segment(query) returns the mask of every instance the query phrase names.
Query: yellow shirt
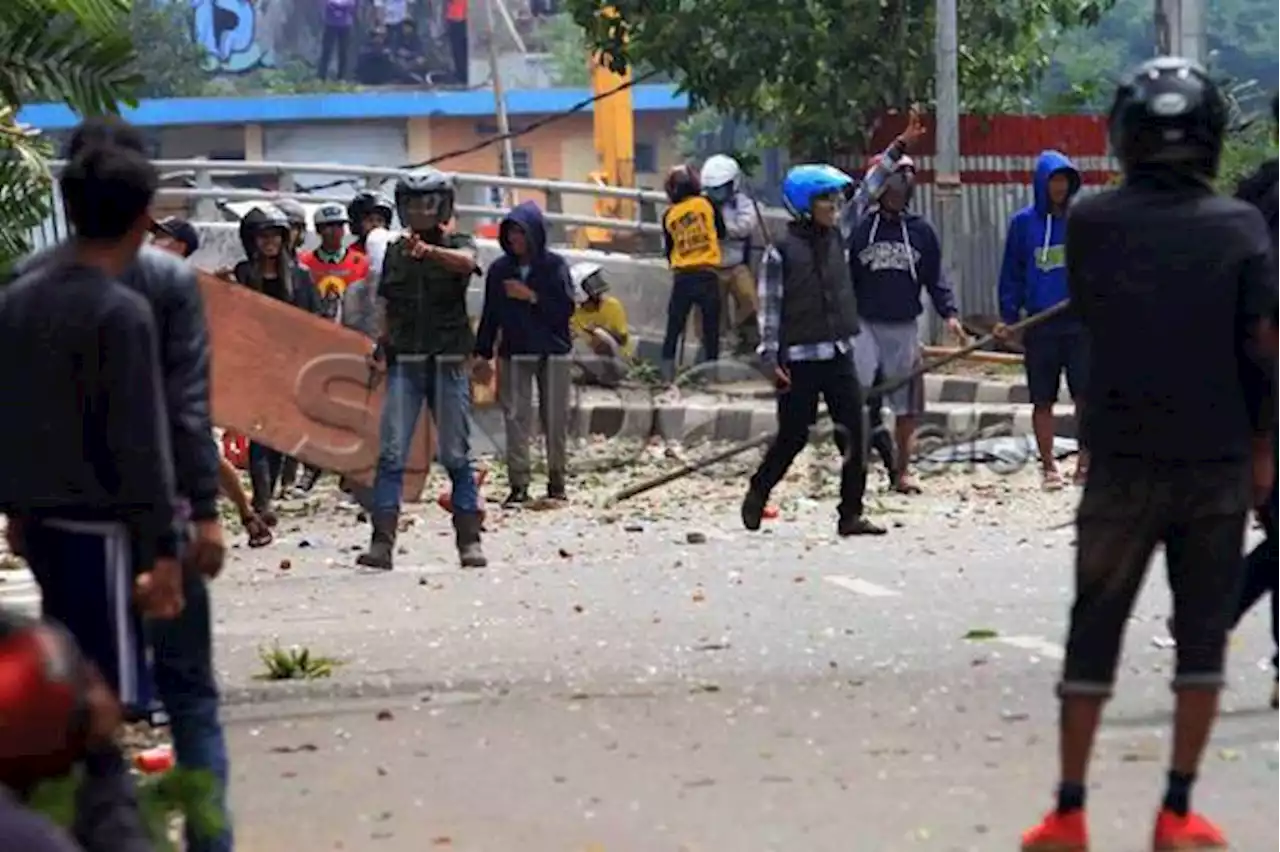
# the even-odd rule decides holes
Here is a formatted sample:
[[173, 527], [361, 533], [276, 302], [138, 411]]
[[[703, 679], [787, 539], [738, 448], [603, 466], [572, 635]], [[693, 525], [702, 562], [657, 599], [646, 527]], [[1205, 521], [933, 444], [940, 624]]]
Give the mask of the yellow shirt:
[[663, 224], [668, 257], [671, 269], [677, 271], [701, 268], [718, 268], [722, 258], [720, 242], [720, 233], [724, 228], [718, 221], [718, 214], [709, 200], [702, 196], [692, 196], [669, 207], [664, 213]]
[[628, 323], [624, 306], [618, 298], [605, 294], [595, 308], [585, 303], [578, 306], [571, 319], [571, 326], [575, 336], [586, 338], [589, 334], [588, 328], [599, 327], [614, 335], [616, 339], [626, 337], [627, 341], [620, 351], [623, 356], [630, 356], [635, 344], [629, 336]]

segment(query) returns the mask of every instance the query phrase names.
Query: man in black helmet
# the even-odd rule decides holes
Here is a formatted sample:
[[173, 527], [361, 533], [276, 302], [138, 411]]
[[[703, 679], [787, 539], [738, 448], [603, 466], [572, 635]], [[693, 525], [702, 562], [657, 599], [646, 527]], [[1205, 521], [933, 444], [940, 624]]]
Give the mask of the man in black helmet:
[[[294, 262], [288, 248], [293, 233], [288, 218], [274, 205], [264, 204], [248, 212], [240, 223], [239, 234], [246, 258], [235, 266], [233, 272], [236, 281], [270, 297], [287, 303], [313, 314], [321, 314], [321, 302], [308, 272]], [[277, 519], [271, 505], [272, 498], [283, 472], [285, 456], [278, 451], [255, 442], [250, 444], [250, 470], [253, 508], [268, 525], [274, 526]]]
[[388, 363], [387, 392], [381, 417], [380, 453], [372, 498], [372, 538], [369, 550], [357, 559], [362, 566], [391, 570], [405, 468], [423, 403], [429, 406], [437, 429], [437, 457], [451, 478], [453, 522], [458, 553], [462, 567], [483, 567], [488, 563], [481, 548], [481, 507], [470, 449], [471, 388], [467, 361], [476, 344], [466, 306], [466, 293], [471, 277], [478, 272], [475, 244], [471, 236], [444, 229], [452, 214], [455, 194], [451, 177], [427, 167], [408, 174], [397, 182], [395, 197], [398, 215], [409, 233], [387, 246], [377, 297], [375, 362]]
[[1174, 606], [1176, 710], [1171, 764], [1153, 835], [1153, 850], [1228, 848], [1220, 830], [1190, 809], [1190, 791], [1214, 720], [1223, 681], [1224, 654], [1241, 578], [1240, 546], [1249, 510], [1266, 499], [1275, 476], [1273, 352], [1276, 311], [1276, 272], [1266, 225], [1255, 207], [1212, 192], [1228, 118], [1225, 99], [1203, 69], [1186, 60], [1166, 56], [1141, 65], [1118, 89], [1109, 119], [1111, 144], [1126, 173], [1121, 188], [1079, 201], [1068, 215], [1065, 250], [1070, 297], [1093, 343], [1089, 380], [1093, 392], [1082, 429], [1094, 456], [1077, 517], [1076, 587], [1059, 695], [1061, 772], [1056, 807], [1041, 824], [1022, 835], [1023, 852], [1088, 849], [1085, 803], [1086, 770], [1103, 705], [1111, 694], [1123, 633], [1154, 548], [1163, 543]]

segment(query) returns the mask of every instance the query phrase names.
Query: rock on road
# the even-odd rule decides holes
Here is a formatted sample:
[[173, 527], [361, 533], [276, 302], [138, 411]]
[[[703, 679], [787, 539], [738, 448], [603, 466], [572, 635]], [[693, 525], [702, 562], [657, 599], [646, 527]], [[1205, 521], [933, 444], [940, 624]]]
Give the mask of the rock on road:
[[[1056, 754], [1054, 687], [1070, 593], [1073, 530], [1048, 528], [1070, 518], [1075, 494], [1040, 494], [1034, 473], [944, 475], [926, 481], [924, 497], [875, 496], [876, 518], [894, 528], [884, 538], [835, 539], [831, 472], [806, 460], [776, 495], [781, 514], [756, 535], [743, 532], [736, 516], [740, 480], [697, 477], [613, 509], [592, 508], [591, 477], [581, 478], [578, 504], [557, 511], [490, 512], [487, 571], [457, 570], [445, 513], [430, 503], [413, 509], [392, 574], [360, 573], [351, 566], [368, 530], [326, 496], [311, 513], [282, 520], [278, 543], [262, 551], [237, 550], [216, 588], [218, 658], [226, 689], [238, 847], [249, 852], [286, 849], [673, 852], [1007, 850], [1050, 803]], [[1095, 849], [1120, 852], [1145, 849], [1167, 762], [1172, 654], [1163, 623], [1169, 597], [1158, 560], [1129, 629], [1119, 688], [1101, 735], [1091, 791]], [[1233, 640], [1231, 684], [1195, 797], [1199, 807], [1220, 820], [1241, 851], [1277, 848], [1277, 717], [1268, 707], [1266, 614], [1252, 613]], [[329, 680], [265, 683], [256, 679], [259, 647], [276, 640], [345, 661]]]

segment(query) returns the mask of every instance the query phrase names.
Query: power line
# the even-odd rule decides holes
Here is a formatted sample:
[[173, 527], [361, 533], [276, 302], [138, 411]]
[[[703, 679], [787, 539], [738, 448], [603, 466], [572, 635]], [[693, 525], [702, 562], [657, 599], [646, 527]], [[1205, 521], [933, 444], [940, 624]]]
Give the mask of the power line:
[[[496, 134], [469, 146], [399, 167], [406, 170], [429, 166], [433, 166], [445, 161], [467, 155], [506, 141], [515, 139], [581, 112], [596, 103], [642, 83], [656, 76], [661, 72], [657, 69], [652, 69], [608, 90], [584, 99], [559, 112], [548, 115], [521, 128], [504, 134]], [[308, 193], [315, 192], [359, 181], [359, 178], [345, 178], [298, 189], [299, 192]]]

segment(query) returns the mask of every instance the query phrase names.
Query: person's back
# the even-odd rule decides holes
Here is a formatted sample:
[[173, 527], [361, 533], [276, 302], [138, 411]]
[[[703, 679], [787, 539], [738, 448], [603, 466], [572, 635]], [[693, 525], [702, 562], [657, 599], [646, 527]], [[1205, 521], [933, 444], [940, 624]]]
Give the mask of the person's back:
[[1260, 214], [1239, 200], [1217, 196], [1206, 185], [1154, 170], [1137, 176], [1122, 188], [1079, 201], [1070, 214], [1071, 239], [1094, 250], [1068, 253], [1071, 292], [1090, 334], [1092, 360], [1090, 374], [1093, 400], [1085, 416], [1084, 435], [1094, 455], [1191, 462], [1243, 459], [1249, 457], [1251, 428], [1242, 380], [1252, 369], [1238, 341], [1242, 307], [1253, 283], [1268, 275], [1274, 288], [1274, 269], [1268, 272], [1268, 238]]

